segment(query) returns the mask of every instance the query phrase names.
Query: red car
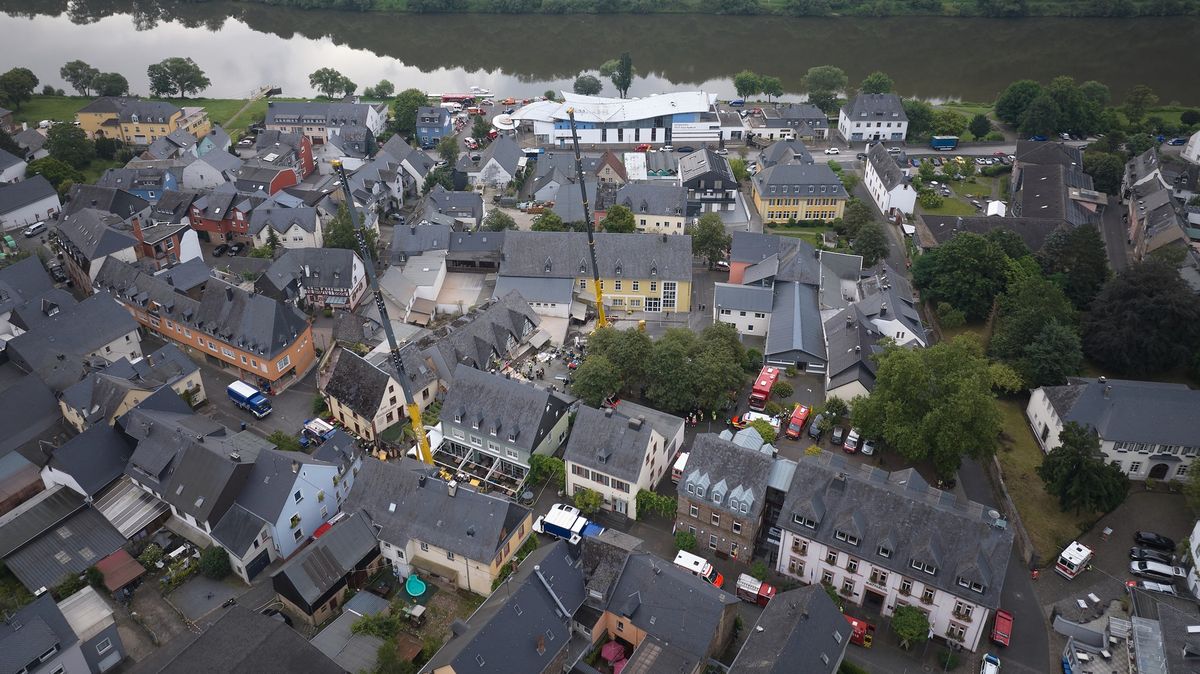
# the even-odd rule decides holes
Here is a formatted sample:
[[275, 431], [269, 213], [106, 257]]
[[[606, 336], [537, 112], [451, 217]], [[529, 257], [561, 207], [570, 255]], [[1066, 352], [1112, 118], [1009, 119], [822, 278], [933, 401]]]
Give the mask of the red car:
[[994, 625], [991, 635], [991, 640], [997, 644], [1005, 647], [1009, 646], [1011, 636], [1013, 621], [1012, 614], [1004, 610], [997, 610], [995, 618]]
[[493, 129], [488, 132], [487, 136], [489, 140], [494, 140], [498, 137], [499, 133], [497, 129]]
[[643, 143], [636, 146], [635, 148], [635, 152], [645, 152], [651, 150], [651, 145], [647, 143]]

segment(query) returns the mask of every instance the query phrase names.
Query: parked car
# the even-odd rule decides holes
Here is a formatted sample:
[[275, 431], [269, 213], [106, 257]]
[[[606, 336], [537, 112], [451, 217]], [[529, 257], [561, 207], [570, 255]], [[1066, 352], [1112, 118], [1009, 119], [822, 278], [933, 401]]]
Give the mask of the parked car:
[[984, 656], [980, 670], [980, 674], [999, 674], [1001, 669], [1001, 663], [998, 657], [989, 653]]
[[836, 155], [840, 154], [839, 148], [835, 147], [831, 147], [824, 150], [825, 155]]
[[843, 445], [843, 449], [848, 453], [853, 453], [858, 450], [860, 442], [860, 437], [858, 431], [855, 429], [851, 428], [847, 436]]
[[30, 238], [36, 236], [41, 233], [46, 231], [47, 227], [45, 221], [38, 221], [23, 230], [24, 237]]
[[1034, 135], [1029, 138], [1030, 141], [1035, 141], [1039, 142], [1046, 141], [1049, 139], [1043, 135]]
[[688, 146], [682, 146], [675, 149], [676, 152], [681, 153], [691, 153], [696, 151], [694, 147]]
[[730, 153], [729, 152], [726, 148], [721, 148], [717, 150], [714, 152], [718, 155], [722, 156], [726, 156]]
[[860, 452], [862, 454], [865, 456], [873, 456], [875, 449], [875, 441], [871, 440], [863, 440]]
[[813, 416], [809, 424], [809, 428], [808, 432], [811, 439], [815, 441], [820, 439], [822, 432], [820, 427], [824, 417], [823, 414], [818, 414]]
[[940, 167], [944, 164], [943, 163], [942, 159], [938, 157], [933, 157], [932, 156], [931, 161], [935, 167]]
[[1135, 588], [1147, 591], [1160, 593], [1173, 596], [1180, 596], [1173, 585], [1151, 581], [1135, 581], [1131, 580], [1126, 583], [1128, 587]]
[[663, 145], [659, 150], [662, 152], [669, 152], [674, 151], [675, 148], [671, 145]]
[[843, 444], [845, 437], [845, 429], [840, 426], [833, 427], [832, 436], [832, 442], [835, 446]]
[[228, 253], [229, 256], [233, 256], [240, 255], [245, 248], [245, 244], [239, 243], [234, 243], [229, 246]]
[[745, 100], [740, 98], [731, 101], [730, 104], [733, 107], [741, 107], [745, 105]]
[[1012, 632], [1013, 620], [1012, 614], [1007, 611], [1001, 609], [996, 611], [992, 633], [990, 639], [997, 644], [1005, 647], [1009, 646]]
[[230, 247], [226, 244], [220, 244], [212, 250], [213, 257], [220, 257], [226, 254]]
[[648, 143], [643, 143], [635, 146], [635, 152], [645, 152], [651, 150], [651, 145]]
[[1138, 561], [1153, 561], [1170, 565], [1174, 564], [1174, 557], [1169, 553], [1153, 549], [1141, 547], [1131, 547], [1129, 555], [1131, 560]]
[[909, 161], [911, 166], [915, 168], [920, 166], [920, 164], [919, 160], [915, 158], [911, 158]]
[[1172, 552], [1176, 549], [1176, 543], [1171, 539], [1151, 531], [1139, 531], [1135, 533], [1135, 541], [1138, 545], [1145, 546], [1162, 550]]
[[729, 261], [725, 260], [720, 260], [715, 263], [715, 267], [720, 270], [725, 271], [729, 271], [730, 267]]
[[1134, 575], [1158, 581], [1170, 582], [1177, 578], [1185, 578], [1187, 574], [1184, 568], [1151, 561], [1134, 561], [1130, 563], [1129, 570]]
[[55, 282], [66, 282], [68, 277], [61, 262], [54, 258], [52, 258], [47, 264], [47, 269], [51, 276]]
[[1181, 146], [1186, 144], [1188, 140], [1187, 138], [1176, 138], [1172, 138], [1166, 143], [1171, 146]]

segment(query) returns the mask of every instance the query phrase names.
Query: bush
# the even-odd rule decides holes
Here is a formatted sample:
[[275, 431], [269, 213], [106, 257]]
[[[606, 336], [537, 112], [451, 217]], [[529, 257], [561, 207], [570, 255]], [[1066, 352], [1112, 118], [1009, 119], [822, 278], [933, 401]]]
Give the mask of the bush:
[[695, 549], [697, 543], [695, 535], [686, 531], [679, 531], [674, 535], [675, 546], [677, 550], [687, 551], [691, 551]]
[[775, 441], [777, 434], [773, 426], [766, 421], [760, 419], [751, 422], [749, 426], [755, 429], [766, 443], [771, 443]]
[[150, 543], [137, 558], [139, 562], [148, 569], [153, 568], [163, 558], [164, 552], [161, 547], [154, 543]]
[[301, 452], [302, 448], [298, 439], [291, 435], [282, 431], [275, 431], [268, 436], [266, 440], [273, 444], [281, 451], [290, 451]]
[[748, 372], [752, 372], [756, 373], [761, 369], [763, 361], [763, 354], [759, 351], [750, 347], [745, 353], [745, 358], [744, 369]]
[[204, 549], [201, 554], [199, 565], [200, 571], [207, 577], [214, 580], [220, 580], [231, 574], [231, 569], [228, 555], [224, 548], [219, 546], [214, 545]]
[[576, 487], [573, 500], [575, 506], [585, 515], [593, 515], [604, 505], [604, 499], [603, 495], [596, 491], [581, 487]]
[[870, 674], [867, 670], [844, 659], [838, 670], [838, 674]]
[[786, 382], [781, 381], [777, 381], [773, 386], [771, 390], [772, 395], [779, 398], [786, 398], [791, 397], [794, 393], [794, 388]]
[[530, 459], [530, 470], [528, 474], [528, 481], [530, 485], [537, 486], [548, 480], [552, 480], [556, 488], [561, 490], [565, 485], [565, 464], [562, 459], [550, 456], [534, 455]]
[[796, 367], [792, 366], [788, 366], [785, 371], [785, 376], [790, 377], [788, 378], [796, 377], [798, 373]]
[[85, 571], [85, 577], [87, 584], [97, 589], [103, 590], [105, 587], [105, 578], [103, 573], [95, 566], [90, 566]]
[[765, 581], [769, 572], [767, 565], [761, 560], [755, 560], [749, 569], [749, 574], [758, 580]]
[[773, 400], [769, 400], [764, 407], [764, 413], [770, 416], [777, 416], [783, 413], [784, 409], [783, 405]]
[[65, 579], [57, 586], [53, 590], [53, 595], [60, 601], [72, 595], [87, 586], [86, 580], [82, 577], [78, 575], [72, 575]]
[[316, 416], [324, 416], [329, 410], [327, 403], [323, 396], [318, 394], [313, 397], [312, 404], [312, 413]]
[[937, 314], [942, 327], [946, 329], [955, 329], [963, 326], [966, 321], [964, 312], [955, 308], [947, 302], [939, 302], [937, 306]]

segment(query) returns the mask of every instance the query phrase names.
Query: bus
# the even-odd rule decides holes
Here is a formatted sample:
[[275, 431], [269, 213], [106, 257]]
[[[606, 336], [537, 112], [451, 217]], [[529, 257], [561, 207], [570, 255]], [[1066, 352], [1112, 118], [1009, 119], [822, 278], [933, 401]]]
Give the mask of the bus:
[[1055, 566], [1055, 571], [1069, 580], [1075, 577], [1086, 568], [1093, 556], [1093, 551], [1089, 548], [1074, 540], [1060, 555]]
[[694, 554], [680, 550], [674, 561], [676, 565], [701, 578], [719, 589], [723, 586], [724, 579], [722, 574], [717, 571], [708, 561]]
[[473, 94], [463, 94], [450, 93], [441, 95], [441, 103], [457, 103], [465, 107], [474, 105], [477, 97]]

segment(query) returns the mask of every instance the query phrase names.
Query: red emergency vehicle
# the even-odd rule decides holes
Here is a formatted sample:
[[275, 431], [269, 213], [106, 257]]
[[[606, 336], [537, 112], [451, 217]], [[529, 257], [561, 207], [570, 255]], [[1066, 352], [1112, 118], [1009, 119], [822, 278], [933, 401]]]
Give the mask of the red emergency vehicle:
[[768, 366], [763, 368], [758, 376], [755, 380], [749, 400], [749, 407], [754, 410], [763, 410], [770, 396], [771, 389], [778, 380], [780, 370], [776, 367]]
[[842, 614], [853, 630], [849, 641], [853, 644], [868, 648], [872, 647], [875, 629], [874, 625], [863, 620], [848, 615]]

